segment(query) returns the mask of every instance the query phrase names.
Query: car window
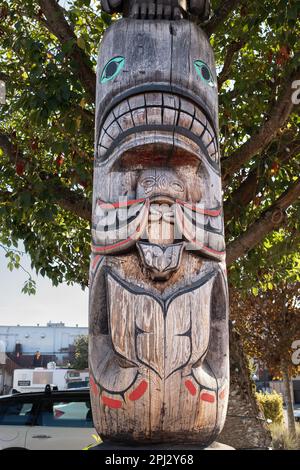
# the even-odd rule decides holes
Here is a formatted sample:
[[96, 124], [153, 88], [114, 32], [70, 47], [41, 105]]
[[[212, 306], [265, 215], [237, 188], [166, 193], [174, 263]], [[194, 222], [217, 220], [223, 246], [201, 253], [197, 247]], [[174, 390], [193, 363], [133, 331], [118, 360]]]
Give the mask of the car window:
[[51, 398], [43, 401], [39, 414], [37, 422], [39, 426], [71, 427], [93, 427], [92, 415], [90, 401], [83, 400], [70, 400], [52, 401]]
[[32, 410], [34, 405], [32, 401], [19, 401], [14, 400], [9, 402], [4, 403], [0, 403], [0, 425], [26, 425], [31, 424], [32, 420]]

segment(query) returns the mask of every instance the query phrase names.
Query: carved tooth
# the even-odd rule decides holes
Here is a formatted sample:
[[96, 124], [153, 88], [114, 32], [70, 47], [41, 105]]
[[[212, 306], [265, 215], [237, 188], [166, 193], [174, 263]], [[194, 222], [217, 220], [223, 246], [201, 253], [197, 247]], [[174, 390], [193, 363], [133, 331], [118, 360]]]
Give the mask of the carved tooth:
[[150, 207], [149, 220], [152, 221], [156, 221], [160, 220], [162, 216], [161, 212], [160, 207], [161, 206], [157, 205], [152, 204]]
[[178, 110], [179, 108], [179, 100], [177, 96], [168, 93], [164, 93], [163, 96], [163, 104], [165, 107], [172, 108], [175, 110]]
[[107, 149], [102, 146], [98, 146], [98, 150], [97, 154], [98, 158], [104, 157], [107, 151]]
[[133, 110], [139, 108], [144, 108], [145, 106], [145, 95], [143, 94], [139, 94], [137, 95], [132, 96], [127, 100], [128, 102], [131, 110]]
[[161, 125], [162, 123], [162, 115], [161, 108], [155, 107], [148, 107], [146, 108], [147, 116], [147, 120], [148, 124]]
[[193, 116], [195, 112], [195, 106], [190, 102], [184, 99], [181, 99], [180, 107], [181, 111], [185, 112], [190, 115]]
[[163, 213], [163, 217], [162, 215], [163, 220], [170, 223], [174, 223], [175, 220], [174, 211], [171, 211]]
[[134, 123], [130, 112], [126, 113], [128, 114], [123, 115], [118, 118], [118, 121], [120, 125], [124, 131], [133, 127], [134, 127], [135, 124]]
[[102, 129], [107, 129], [110, 125], [115, 119], [114, 115], [112, 114], [114, 113], [109, 113], [109, 114], [105, 120], [104, 125], [103, 123]]
[[129, 105], [127, 100], [124, 100], [115, 107], [113, 111], [116, 118], [120, 116], [121, 115], [128, 113], [130, 110]]
[[108, 149], [112, 144], [113, 143], [113, 139], [106, 134], [104, 133], [103, 132], [102, 137], [100, 141], [100, 144]]
[[213, 138], [215, 134], [213, 129], [209, 122], [207, 120], [207, 122], [206, 126], [208, 131], [211, 135]]
[[122, 131], [117, 123], [118, 122], [112, 122], [112, 124], [108, 127], [107, 132], [112, 138], [112, 139], [116, 139], [120, 133]]
[[137, 109], [132, 111], [132, 116], [136, 126], [143, 125], [144, 125], [147, 123], [146, 110], [145, 108], [139, 108]]
[[196, 135], [201, 136], [203, 132], [204, 128], [204, 127], [199, 121], [195, 120], [194, 119], [193, 124], [191, 131]]
[[173, 126], [176, 122], [177, 112], [178, 111], [174, 109], [164, 108], [163, 113], [163, 124], [166, 125], [171, 125]]
[[162, 94], [157, 92], [153, 93], [146, 93], [145, 96], [146, 102], [146, 106], [150, 106], [148, 107], [155, 106], [162, 106]]
[[99, 138], [99, 144], [101, 145], [102, 140], [105, 134], [104, 128], [103, 130], [102, 128]]
[[161, 4], [156, 4], [157, 19], [160, 20], [158, 19], [162, 19], [163, 11], [163, 5]]
[[202, 138], [203, 144], [204, 142], [205, 147], [209, 147], [208, 146], [210, 143], [212, 139], [212, 137], [208, 131], [206, 130], [203, 135]]
[[191, 127], [192, 121], [192, 117], [188, 114], [181, 111], [180, 114], [178, 122], [178, 125], [187, 129], [188, 129]]
[[198, 108], [196, 108], [196, 114], [195, 112], [196, 119], [202, 123], [202, 125], [206, 127], [207, 125], [207, 121], [206, 117], [202, 111]]
[[174, 240], [174, 214], [172, 209], [170, 210], [170, 205], [164, 204], [156, 205], [152, 204], [150, 207], [149, 221], [148, 228], [148, 233], [149, 241], [156, 243], [163, 243], [161, 244], [172, 243]]

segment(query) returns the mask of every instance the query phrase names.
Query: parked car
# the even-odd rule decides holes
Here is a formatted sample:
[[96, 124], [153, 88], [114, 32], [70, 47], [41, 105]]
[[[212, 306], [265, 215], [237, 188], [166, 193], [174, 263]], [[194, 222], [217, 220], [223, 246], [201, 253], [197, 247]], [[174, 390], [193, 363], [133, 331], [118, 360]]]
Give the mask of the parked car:
[[80, 450], [89, 445], [95, 443], [93, 435], [97, 435], [93, 425], [89, 389], [54, 391], [48, 386], [45, 392], [19, 393], [11, 396], [0, 397], [0, 450], [18, 449], [39, 450]]
[[295, 409], [294, 412], [295, 421], [298, 422], [300, 422], [300, 409]]

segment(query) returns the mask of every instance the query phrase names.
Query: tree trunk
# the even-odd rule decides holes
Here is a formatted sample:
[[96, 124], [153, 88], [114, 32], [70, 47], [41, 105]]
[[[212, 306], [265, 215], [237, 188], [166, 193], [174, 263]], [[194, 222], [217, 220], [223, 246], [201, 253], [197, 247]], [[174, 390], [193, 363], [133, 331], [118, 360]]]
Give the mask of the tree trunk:
[[247, 358], [243, 352], [242, 344], [239, 336], [231, 327], [230, 334], [230, 390], [229, 403], [227, 417], [224, 428], [218, 439], [219, 442], [229, 445], [237, 449], [269, 448], [271, 445], [271, 434], [267, 427], [265, 418], [259, 407], [255, 397], [255, 386], [250, 377], [250, 373]]
[[283, 380], [285, 395], [285, 401], [287, 408], [287, 414], [288, 428], [289, 432], [292, 437], [296, 437], [296, 427], [295, 423], [294, 412], [293, 399], [291, 389], [291, 382], [290, 378], [287, 364], [283, 360], [282, 365], [282, 370]]

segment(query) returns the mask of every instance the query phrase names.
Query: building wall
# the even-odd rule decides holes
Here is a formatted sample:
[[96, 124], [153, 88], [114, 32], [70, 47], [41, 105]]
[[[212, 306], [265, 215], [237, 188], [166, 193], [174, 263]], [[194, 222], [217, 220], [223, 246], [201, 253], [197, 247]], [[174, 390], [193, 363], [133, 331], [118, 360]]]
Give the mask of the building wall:
[[22, 353], [24, 355], [33, 355], [37, 350], [41, 352], [42, 355], [56, 355], [59, 360], [68, 353], [70, 345], [74, 344], [75, 339], [79, 336], [88, 334], [88, 329], [85, 327], [69, 327], [62, 323], [53, 323], [49, 322], [46, 326], [0, 326], [0, 352], [11, 353], [15, 353], [16, 349], [16, 344], [20, 344]]

